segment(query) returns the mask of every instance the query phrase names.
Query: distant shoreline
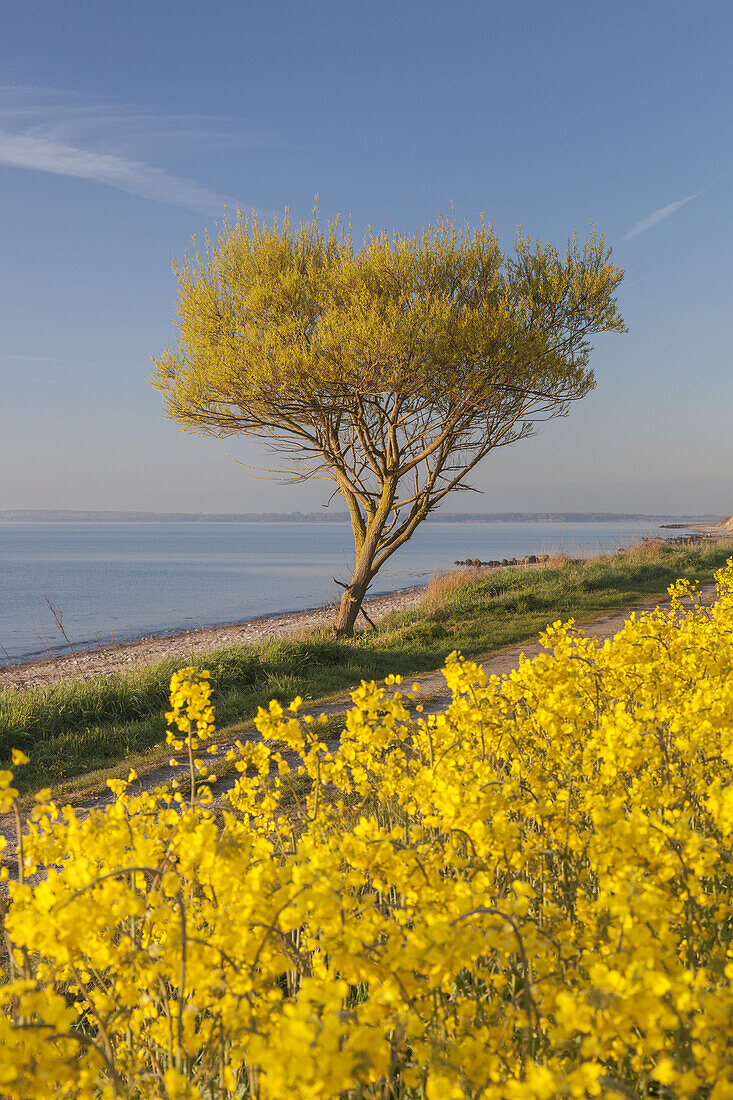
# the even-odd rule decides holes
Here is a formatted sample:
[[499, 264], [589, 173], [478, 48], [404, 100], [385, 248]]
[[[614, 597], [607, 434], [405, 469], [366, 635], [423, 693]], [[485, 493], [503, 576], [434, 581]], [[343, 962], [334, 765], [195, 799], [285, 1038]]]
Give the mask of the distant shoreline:
[[[0, 523], [232, 523], [349, 523], [348, 513], [311, 512], [278, 513], [204, 514], [108, 511], [0, 509]], [[655, 522], [666, 521], [696, 523], [719, 523], [723, 517], [711, 514], [644, 514], [597, 512], [495, 512], [491, 513], [465, 513], [461, 514], [441, 513], [430, 516], [427, 523], [514, 523]]]

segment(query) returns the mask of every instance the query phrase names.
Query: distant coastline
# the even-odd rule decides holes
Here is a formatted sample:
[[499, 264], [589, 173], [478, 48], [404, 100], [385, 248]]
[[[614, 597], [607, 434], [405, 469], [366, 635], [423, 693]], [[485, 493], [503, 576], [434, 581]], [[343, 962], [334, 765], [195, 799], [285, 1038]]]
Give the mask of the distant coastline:
[[[0, 523], [109, 522], [129, 523], [142, 522], [167, 523], [319, 523], [349, 522], [348, 512], [277, 513], [204, 514], [110, 511], [57, 510], [11, 510], [0, 510]], [[429, 518], [430, 523], [523, 522], [573, 523], [592, 522], [636, 522], [687, 521], [691, 523], [719, 522], [723, 517], [711, 514], [688, 515], [668, 514], [663, 515], [601, 512], [489, 512], [456, 514], [438, 513]]]

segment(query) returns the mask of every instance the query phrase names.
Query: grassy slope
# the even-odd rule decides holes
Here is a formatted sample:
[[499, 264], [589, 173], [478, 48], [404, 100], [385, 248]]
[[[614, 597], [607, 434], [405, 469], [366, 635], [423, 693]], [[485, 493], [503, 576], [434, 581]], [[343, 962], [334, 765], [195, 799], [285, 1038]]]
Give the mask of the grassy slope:
[[[708, 544], [698, 549], [644, 548], [627, 554], [535, 570], [506, 569], [462, 587], [438, 584], [421, 610], [393, 614], [380, 623], [377, 632], [367, 631], [344, 643], [313, 634], [256, 645], [234, 647], [209, 654], [205, 664], [211, 670], [219, 731], [249, 718], [275, 695], [285, 701], [298, 694], [311, 701], [352, 687], [362, 679], [381, 679], [393, 671], [407, 675], [438, 668], [454, 648], [472, 656], [485, 655], [532, 638], [550, 622], [571, 616], [580, 621], [660, 594], [680, 575], [707, 582], [731, 553], [731, 546]], [[31, 757], [31, 764], [17, 772], [17, 781], [28, 791], [112, 764], [158, 745], [164, 738], [168, 683], [177, 663], [168, 661], [116, 677], [101, 677], [23, 691], [0, 690], [0, 767], [9, 760], [11, 747], [23, 748]]]

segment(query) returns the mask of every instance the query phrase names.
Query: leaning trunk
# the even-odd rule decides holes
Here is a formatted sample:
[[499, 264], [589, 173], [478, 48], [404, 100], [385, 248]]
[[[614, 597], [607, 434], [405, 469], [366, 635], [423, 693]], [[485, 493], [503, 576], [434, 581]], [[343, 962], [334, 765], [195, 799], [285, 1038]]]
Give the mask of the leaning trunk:
[[350, 584], [345, 589], [333, 628], [333, 637], [341, 637], [351, 635], [369, 585], [373, 576], [373, 568], [386, 522], [394, 502], [398, 479], [395, 475], [384, 478], [378, 504], [365, 528], [353, 495], [342, 490], [350, 507], [356, 552], [356, 561]]
[[333, 636], [337, 638], [347, 636], [353, 633], [355, 623], [358, 616], [371, 579], [371, 568], [372, 560], [360, 555], [357, 560], [351, 582], [344, 590], [337, 616], [333, 628]]

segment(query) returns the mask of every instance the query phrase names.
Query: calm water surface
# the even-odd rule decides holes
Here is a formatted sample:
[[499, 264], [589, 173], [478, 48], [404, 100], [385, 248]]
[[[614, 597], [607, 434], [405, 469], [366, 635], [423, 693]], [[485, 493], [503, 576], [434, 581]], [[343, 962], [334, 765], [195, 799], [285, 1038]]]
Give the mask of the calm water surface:
[[[352, 556], [350, 529], [346, 523], [0, 523], [0, 663], [66, 647], [45, 600], [46, 595], [62, 613], [64, 629], [75, 646], [91, 645], [114, 638], [121, 641], [158, 632], [240, 621], [279, 612], [306, 609], [322, 605], [340, 593], [332, 578], [347, 580]], [[639, 523], [427, 523], [386, 563], [370, 589], [370, 595], [427, 582], [433, 573], [450, 569], [455, 558], [499, 559], [553, 551], [561, 547], [578, 557], [623, 546], [656, 529]]]

